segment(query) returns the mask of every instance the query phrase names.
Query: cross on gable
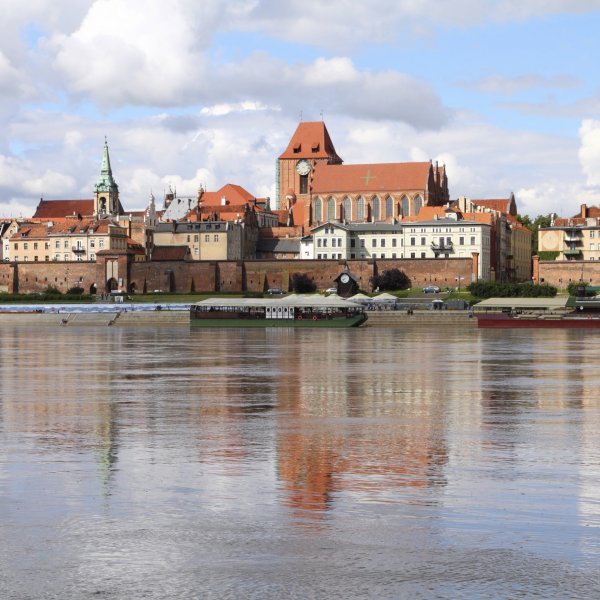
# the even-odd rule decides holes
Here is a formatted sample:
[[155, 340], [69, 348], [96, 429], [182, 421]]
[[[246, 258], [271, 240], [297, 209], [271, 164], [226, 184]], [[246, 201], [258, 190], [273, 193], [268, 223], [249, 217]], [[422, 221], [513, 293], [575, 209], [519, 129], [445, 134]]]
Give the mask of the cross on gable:
[[371, 175], [370, 169], [369, 169], [366, 175], [359, 178], [366, 180], [365, 181], [365, 186], [368, 186], [371, 179], [372, 179], [377, 177], [373, 175]]

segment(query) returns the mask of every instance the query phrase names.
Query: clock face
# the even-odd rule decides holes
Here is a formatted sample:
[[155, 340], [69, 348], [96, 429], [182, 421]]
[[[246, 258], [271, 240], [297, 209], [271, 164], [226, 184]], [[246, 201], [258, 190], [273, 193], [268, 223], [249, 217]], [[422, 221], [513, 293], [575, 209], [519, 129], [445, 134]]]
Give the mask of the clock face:
[[305, 160], [302, 160], [297, 163], [296, 168], [297, 172], [302, 176], [307, 175], [309, 174], [311, 170], [311, 166], [309, 162]]
[[346, 274], [342, 274], [340, 278], [341, 283], [345, 284], [348, 283], [349, 279], [350, 279], [348, 275]]

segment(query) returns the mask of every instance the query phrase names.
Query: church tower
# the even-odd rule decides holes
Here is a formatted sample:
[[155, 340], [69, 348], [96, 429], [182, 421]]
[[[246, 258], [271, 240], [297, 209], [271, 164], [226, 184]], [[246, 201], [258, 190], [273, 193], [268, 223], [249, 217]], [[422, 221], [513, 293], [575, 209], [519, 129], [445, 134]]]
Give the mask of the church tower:
[[278, 159], [277, 168], [277, 209], [282, 210], [291, 208], [290, 203], [297, 203], [309, 206], [313, 175], [315, 167], [320, 163], [330, 164], [342, 164], [342, 160], [338, 155], [334, 147], [324, 122], [301, 122], [294, 133], [286, 149]]
[[108, 146], [106, 139], [105, 141], [102, 158], [101, 171], [94, 187], [94, 215], [98, 217], [117, 216], [123, 214], [123, 209], [120, 202], [118, 187], [113, 178], [110, 162]]

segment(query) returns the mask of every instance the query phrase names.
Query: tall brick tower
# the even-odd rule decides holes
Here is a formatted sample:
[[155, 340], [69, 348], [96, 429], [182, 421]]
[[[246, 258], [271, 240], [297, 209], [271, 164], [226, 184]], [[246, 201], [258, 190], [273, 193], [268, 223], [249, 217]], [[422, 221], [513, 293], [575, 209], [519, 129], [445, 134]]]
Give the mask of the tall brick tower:
[[[302, 223], [295, 223], [307, 225], [310, 223], [310, 194], [315, 166], [320, 163], [331, 164], [342, 164], [342, 160], [337, 154], [324, 122], [301, 122], [294, 133], [286, 149], [280, 156], [277, 163], [277, 205], [280, 210], [293, 210], [297, 220], [301, 216]], [[295, 207], [302, 208], [298, 211]]]

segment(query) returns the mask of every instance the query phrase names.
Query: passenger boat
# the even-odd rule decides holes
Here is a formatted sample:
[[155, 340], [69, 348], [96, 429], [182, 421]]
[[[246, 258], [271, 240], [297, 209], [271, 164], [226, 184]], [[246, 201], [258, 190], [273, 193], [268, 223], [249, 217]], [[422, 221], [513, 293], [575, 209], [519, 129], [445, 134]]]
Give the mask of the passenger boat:
[[576, 300], [563, 297], [553, 299], [515, 299], [497, 298], [486, 300], [475, 306], [474, 314], [479, 328], [524, 328], [547, 329], [600, 329], [600, 301], [594, 300]]
[[357, 327], [364, 323], [367, 319], [364, 307], [359, 304], [336, 298], [313, 295], [294, 295], [278, 299], [220, 298], [212, 298], [190, 305], [190, 322], [193, 327], [319, 327], [334, 328]]

